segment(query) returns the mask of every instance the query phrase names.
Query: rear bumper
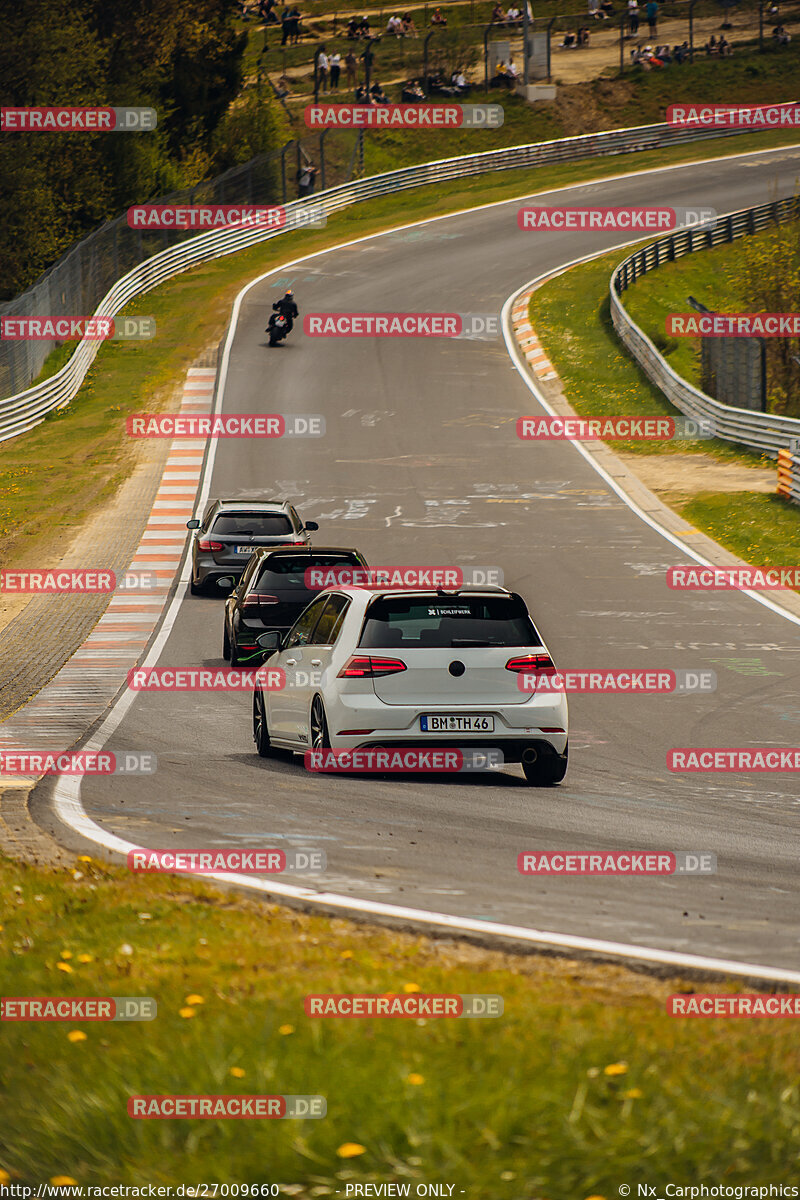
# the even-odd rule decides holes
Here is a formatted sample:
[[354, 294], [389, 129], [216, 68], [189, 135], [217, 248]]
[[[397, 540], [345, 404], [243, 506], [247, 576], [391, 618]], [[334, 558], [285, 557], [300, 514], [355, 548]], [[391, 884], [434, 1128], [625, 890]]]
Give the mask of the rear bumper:
[[[500, 749], [507, 761], [520, 761], [522, 750], [539, 744], [558, 755], [564, 754], [568, 736], [568, 710], [565, 696], [534, 696], [520, 704], [450, 705], [403, 706], [385, 704], [373, 694], [339, 694], [336, 702], [327, 713], [332, 748], [353, 749], [387, 745], [415, 747], [449, 747], [456, 748], [479, 747]], [[419, 719], [422, 714], [473, 714], [477, 712], [493, 716], [495, 730], [487, 731], [426, 734], [421, 733]], [[563, 729], [560, 734], [544, 730]], [[363, 732], [350, 734], [346, 730], [359, 730]]]

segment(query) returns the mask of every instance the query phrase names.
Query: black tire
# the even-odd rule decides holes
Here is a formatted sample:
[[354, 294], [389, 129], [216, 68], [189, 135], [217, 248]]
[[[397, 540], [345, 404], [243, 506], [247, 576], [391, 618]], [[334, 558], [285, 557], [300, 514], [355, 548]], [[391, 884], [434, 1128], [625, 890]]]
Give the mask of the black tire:
[[562, 782], [566, 775], [568, 764], [568, 743], [562, 756], [554, 753], [547, 755], [540, 755], [534, 763], [522, 763], [523, 771], [528, 784], [532, 786], [543, 787], [553, 786]]
[[224, 622], [223, 639], [223, 648], [222, 653], [224, 661], [230, 661], [231, 657], [231, 645], [227, 626], [227, 622]]
[[256, 689], [254, 693], [253, 706], [253, 736], [257, 753], [264, 758], [271, 757], [275, 752], [270, 741], [262, 693]]
[[320, 696], [315, 696], [311, 706], [310, 721], [310, 737], [312, 750], [330, 749], [330, 741], [323, 701]]
[[269, 336], [269, 347], [274, 347], [277, 343], [280, 337], [272, 329]]
[[242, 660], [238, 652], [235, 636], [229, 639], [230, 643], [230, 661], [232, 668], [241, 665]]

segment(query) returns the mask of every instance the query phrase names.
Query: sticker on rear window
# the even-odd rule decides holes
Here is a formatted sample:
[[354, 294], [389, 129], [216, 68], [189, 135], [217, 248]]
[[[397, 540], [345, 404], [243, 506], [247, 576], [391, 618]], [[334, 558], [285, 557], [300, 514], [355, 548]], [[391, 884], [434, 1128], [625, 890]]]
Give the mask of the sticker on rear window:
[[449, 616], [472, 616], [470, 607], [449, 607], [445, 608], [433, 607], [428, 607], [428, 616], [436, 616], [440, 617]]

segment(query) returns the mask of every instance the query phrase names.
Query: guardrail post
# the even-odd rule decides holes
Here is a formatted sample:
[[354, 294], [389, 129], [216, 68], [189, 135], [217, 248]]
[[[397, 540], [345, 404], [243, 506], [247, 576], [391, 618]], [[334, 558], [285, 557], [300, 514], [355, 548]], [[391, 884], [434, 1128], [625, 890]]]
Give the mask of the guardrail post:
[[488, 38], [492, 28], [492, 24], [489, 24], [486, 28], [484, 34], [484, 82], [485, 90], [488, 94], [489, 88], [488, 65]]
[[625, 70], [624, 59], [624, 36], [626, 21], [626, 14], [624, 9], [620, 16], [619, 49], [619, 74], [623, 75]]
[[689, 7], [689, 60], [692, 64], [694, 56], [694, 40], [693, 17], [694, 7], [698, 0], [691, 0]]
[[423, 75], [422, 88], [427, 98], [428, 95], [428, 48], [430, 40], [436, 31], [433, 29], [425, 37], [423, 48]]
[[759, 52], [763, 52], [763, 9], [765, 0], [759, 0]]
[[325, 157], [325, 138], [329, 130], [326, 128], [320, 132], [319, 143], [320, 177], [321, 190], [325, 190], [326, 186]]
[[285, 144], [280, 153], [281, 165], [282, 202], [285, 205], [287, 201], [286, 157], [287, 151], [292, 144], [291, 140]]

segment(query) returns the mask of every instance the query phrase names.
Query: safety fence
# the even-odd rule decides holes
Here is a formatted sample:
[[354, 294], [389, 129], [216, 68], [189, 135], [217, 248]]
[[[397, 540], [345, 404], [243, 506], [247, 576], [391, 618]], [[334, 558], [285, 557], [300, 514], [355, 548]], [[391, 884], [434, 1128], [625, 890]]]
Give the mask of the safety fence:
[[653, 269], [697, 251], [733, 241], [780, 223], [800, 219], [800, 198], [793, 196], [716, 218], [713, 229], [686, 229], [661, 238], [628, 256], [613, 272], [610, 282], [610, 304], [612, 321], [619, 338], [648, 377], [673, 405], [686, 415], [706, 422], [716, 437], [775, 455], [779, 449], [789, 447], [800, 435], [800, 419], [730, 407], [712, 398], [677, 374], [626, 311], [621, 298], [624, 292], [634, 281]]

